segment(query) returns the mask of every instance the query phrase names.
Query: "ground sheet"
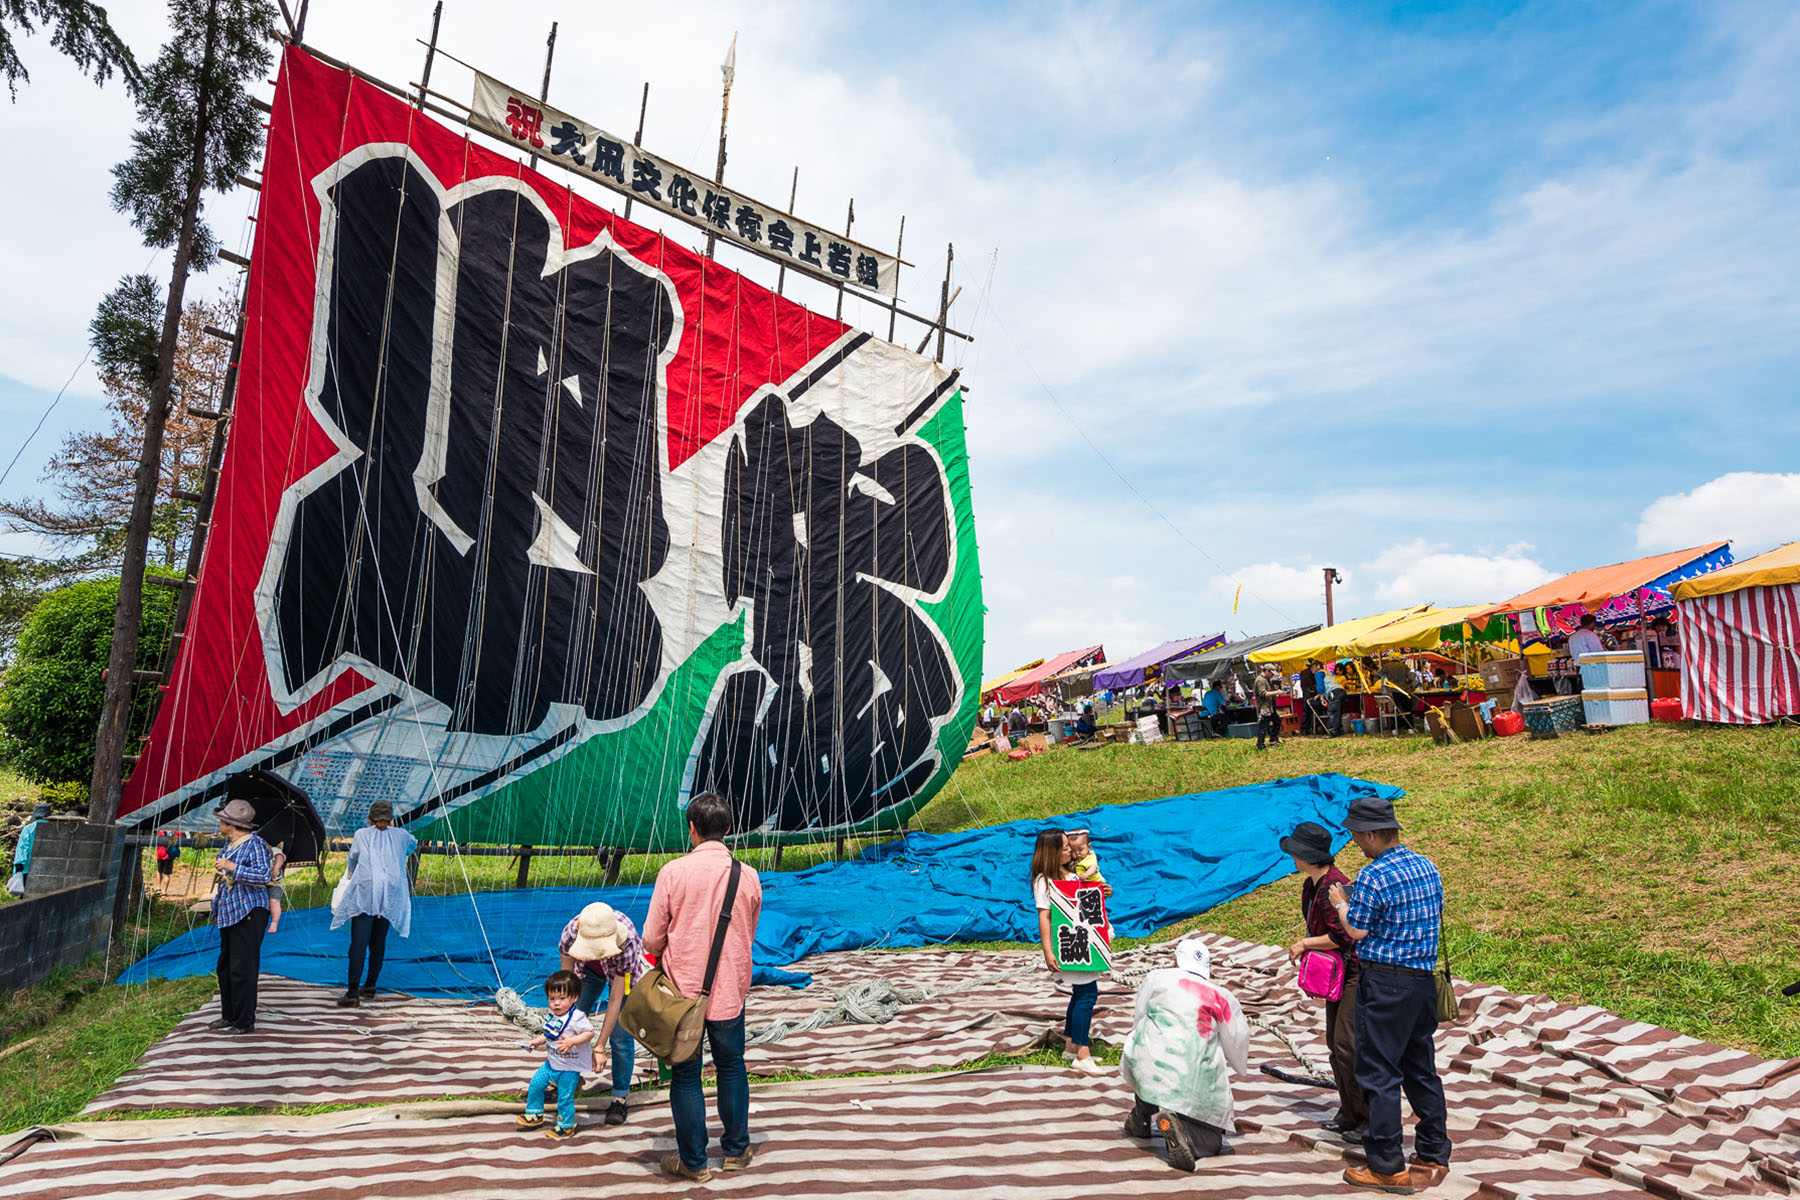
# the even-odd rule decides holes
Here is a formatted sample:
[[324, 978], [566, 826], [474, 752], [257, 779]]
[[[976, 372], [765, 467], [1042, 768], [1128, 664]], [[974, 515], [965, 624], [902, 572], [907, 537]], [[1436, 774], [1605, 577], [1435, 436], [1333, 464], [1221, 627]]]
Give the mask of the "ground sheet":
[[[1800, 1062], [1772, 1062], [1590, 1009], [1464, 984], [1461, 1019], [1438, 1037], [1455, 1145], [1452, 1177], [1432, 1194], [1531, 1198], [1800, 1196]], [[954, 1189], [992, 1197], [1195, 1192], [1268, 1197], [1332, 1193], [1335, 1173], [1361, 1156], [1317, 1127], [1333, 1110], [1333, 1093], [1255, 1074], [1237, 1080], [1238, 1154], [1180, 1177], [1118, 1131], [1127, 1097], [1115, 1076], [1093, 1082], [1064, 1071], [1000, 1070], [802, 1084], [759, 1084], [753, 1098], [753, 1132], [763, 1156], [754, 1172], [716, 1177], [711, 1187], [750, 1196], [831, 1193], [892, 1196]], [[109, 1195], [206, 1196], [254, 1180], [257, 1190], [280, 1196], [564, 1194], [571, 1165], [595, 1194], [638, 1191], [673, 1133], [657, 1093], [648, 1094], [623, 1129], [602, 1128], [590, 1113], [576, 1142], [561, 1145], [513, 1130], [506, 1114], [370, 1124], [345, 1114], [341, 1128], [297, 1131], [299, 1119], [267, 1118], [264, 1131], [176, 1137], [146, 1124], [140, 1141], [40, 1141], [0, 1170], [0, 1197]], [[490, 1010], [385, 997], [374, 1009], [335, 1010], [323, 989], [270, 980], [257, 1035], [225, 1046], [203, 1030], [206, 1009], [188, 1020], [93, 1107], [105, 1110], [482, 1095], [517, 1091], [534, 1059]], [[1030, 1045], [1060, 1019], [1063, 997], [1042, 973], [1016, 974], [1030, 953], [856, 953], [815, 956], [801, 965], [816, 978], [810, 989], [760, 989], [751, 996], [751, 1027], [829, 1004], [831, 990], [877, 973], [912, 986], [982, 985], [908, 1007], [894, 1023], [819, 1030], [750, 1052], [762, 1071], [913, 1071]], [[1300, 1071], [1293, 1049], [1323, 1065], [1319, 1010], [1297, 992], [1281, 950], [1211, 936], [1217, 981], [1235, 991], [1253, 1020], [1252, 1061]], [[1130, 1022], [1130, 979], [1169, 954], [1159, 947], [1120, 956], [1122, 978], [1103, 989], [1095, 1035], [1116, 1042]]]

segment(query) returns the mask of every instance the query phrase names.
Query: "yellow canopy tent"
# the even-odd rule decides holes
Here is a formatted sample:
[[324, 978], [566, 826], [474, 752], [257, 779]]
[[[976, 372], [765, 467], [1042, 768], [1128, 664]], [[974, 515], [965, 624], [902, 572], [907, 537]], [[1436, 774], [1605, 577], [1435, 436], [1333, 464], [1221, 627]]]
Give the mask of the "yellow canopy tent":
[[1255, 663], [1273, 663], [1284, 666], [1316, 659], [1322, 660], [1343, 657], [1355, 653], [1350, 647], [1359, 638], [1395, 621], [1412, 616], [1429, 609], [1430, 605], [1416, 605], [1372, 616], [1338, 623], [1249, 654], [1248, 660]]
[[1443, 630], [1447, 628], [1459, 628], [1473, 615], [1487, 611], [1492, 605], [1471, 605], [1445, 608], [1433, 607], [1375, 628], [1364, 634], [1341, 644], [1341, 650], [1350, 655], [1376, 654], [1397, 649], [1424, 651], [1436, 649], [1444, 639]]
[[1670, 585], [1668, 589], [1672, 598], [1678, 602], [1693, 600], [1705, 596], [1723, 594], [1751, 587], [1770, 587], [1800, 583], [1800, 542], [1791, 542], [1740, 563]]

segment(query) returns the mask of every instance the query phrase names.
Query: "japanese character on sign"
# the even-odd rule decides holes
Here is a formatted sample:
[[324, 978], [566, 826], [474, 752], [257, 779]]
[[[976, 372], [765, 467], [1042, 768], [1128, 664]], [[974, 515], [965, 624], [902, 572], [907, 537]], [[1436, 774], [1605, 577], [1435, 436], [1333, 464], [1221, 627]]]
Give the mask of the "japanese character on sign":
[[768, 226], [767, 232], [770, 249], [791, 255], [793, 251], [794, 231], [785, 221], [778, 219]]
[[1072, 964], [1085, 964], [1090, 960], [1089, 931], [1085, 926], [1070, 926], [1061, 926], [1058, 931], [1058, 962]]
[[688, 178], [680, 174], [674, 174], [669, 182], [667, 200], [671, 207], [689, 216], [696, 215], [695, 203], [700, 193]]
[[802, 253], [798, 256], [800, 260], [816, 266], [821, 266], [819, 254], [822, 247], [816, 234], [807, 230], [804, 234], [804, 247]]
[[829, 243], [827, 254], [827, 261], [829, 269], [832, 273], [844, 278], [849, 278], [851, 262], [851, 248], [843, 243], [834, 240]]
[[736, 225], [739, 236], [749, 242], [756, 243], [761, 242], [762, 214], [746, 203], [738, 207], [736, 215]]
[[529, 142], [533, 147], [543, 147], [542, 130], [543, 111], [516, 97], [508, 97], [506, 124], [516, 139]]
[[1101, 890], [1097, 888], [1083, 888], [1077, 892], [1076, 900], [1078, 909], [1078, 917], [1083, 923], [1096, 926], [1104, 923], [1104, 915]]
[[608, 176], [622, 185], [625, 181], [623, 161], [624, 147], [621, 143], [601, 137], [596, 137], [593, 151], [594, 155], [593, 170], [598, 174]]
[[722, 229], [728, 228], [731, 215], [731, 196], [724, 194], [715, 193], [709, 189], [702, 203], [702, 213], [706, 219], [716, 226]]
[[651, 199], [661, 201], [662, 197], [659, 190], [662, 182], [662, 170], [649, 160], [641, 157], [634, 159], [632, 186], [633, 191], [647, 193]]
[[867, 253], [859, 253], [856, 258], [855, 267], [856, 279], [859, 284], [872, 288], [879, 286], [879, 264], [876, 257]]
[[570, 121], [564, 120], [551, 129], [550, 134], [555, 141], [551, 148], [552, 155], [570, 157], [578, 165], [585, 165], [585, 154], [583, 148], [586, 144], [586, 136]]

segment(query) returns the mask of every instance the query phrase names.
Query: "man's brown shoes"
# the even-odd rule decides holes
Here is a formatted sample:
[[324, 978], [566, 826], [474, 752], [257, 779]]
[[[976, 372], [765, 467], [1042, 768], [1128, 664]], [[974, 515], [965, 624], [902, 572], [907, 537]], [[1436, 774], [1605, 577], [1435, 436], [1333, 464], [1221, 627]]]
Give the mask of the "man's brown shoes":
[[1347, 1168], [1343, 1173], [1344, 1181], [1354, 1187], [1401, 1195], [1411, 1195], [1415, 1191], [1411, 1174], [1406, 1171], [1390, 1175], [1379, 1174], [1367, 1166]]

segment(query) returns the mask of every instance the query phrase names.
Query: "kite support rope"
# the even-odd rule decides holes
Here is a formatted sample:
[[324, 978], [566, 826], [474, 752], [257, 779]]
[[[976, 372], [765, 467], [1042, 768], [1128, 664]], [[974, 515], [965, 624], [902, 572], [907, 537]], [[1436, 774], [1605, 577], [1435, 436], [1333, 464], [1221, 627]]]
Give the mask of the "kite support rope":
[[885, 975], [855, 982], [832, 992], [832, 1002], [803, 1017], [790, 1018], [752, 1030], [746, 1040], [747, 1046], [772, 1044], [791, 1035], [848, 1023], [877, 1024], [893, 1021], [903, 1007], [945, 995], [970, 991], [1010, 981], [1043, 969], [1035, 962], [1001, 974], [962, 983], [937, 987], [898, 985]]
[[509, 987], [501, 986], [495, 994], [495, 1002], [501, 1016], [511, 1024], [534, 1035], [542, 1033], [543, 1015], [531, 1008], [515, 990]]

